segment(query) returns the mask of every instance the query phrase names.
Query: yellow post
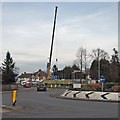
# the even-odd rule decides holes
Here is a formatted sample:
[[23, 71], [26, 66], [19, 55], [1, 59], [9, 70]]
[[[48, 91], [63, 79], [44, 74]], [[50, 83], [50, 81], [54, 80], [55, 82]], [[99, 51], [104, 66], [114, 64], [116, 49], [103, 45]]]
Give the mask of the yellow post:
[[54, 87], [56, 88], [56, 83]]
[[52, 89], [52, 85], [51, 83], [51, 87]]
[[13, 90], [13, 97], [12, 102], [13, 100], [13, 105], [14, 107], [17, 99], [17, 90]]

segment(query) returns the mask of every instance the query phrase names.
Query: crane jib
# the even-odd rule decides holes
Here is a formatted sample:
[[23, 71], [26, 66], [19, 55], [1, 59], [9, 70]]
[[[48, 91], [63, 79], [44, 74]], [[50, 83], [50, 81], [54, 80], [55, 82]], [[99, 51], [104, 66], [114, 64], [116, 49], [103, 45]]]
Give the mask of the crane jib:
[[57, 13], [57, 9], [58, 7], [56, 5], [55, 12], [54, 23], [53, 28], [52, 39], [50, 52], [49, 63], [49, 65], [47, 69], [47, 80], [49, 80], [50, 76], [50, 71], [51, 61], [53, 48], [54, 35], [55, 31], [56, 19]]

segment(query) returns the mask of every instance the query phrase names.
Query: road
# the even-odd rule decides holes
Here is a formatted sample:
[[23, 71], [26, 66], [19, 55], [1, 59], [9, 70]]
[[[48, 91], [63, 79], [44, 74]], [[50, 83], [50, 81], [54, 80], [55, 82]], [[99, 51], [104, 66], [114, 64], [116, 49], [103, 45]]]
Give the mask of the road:
[[[52, 94], [58, 94], [63, 92], [65, 90], [59, 89], [50, 89], [45, 92], [37, 92], [35, 87], [32, 91], [24, 91], [18, 92], [16, 106], [23, 106], [25, 107], [24, 110], [8, 112], [4, 112], [3, 114], [3, 118], [118, 118], [118, 103], [103, 102], [87, 101], [76, 100], [62, 99], [49, 96]], [[5, 93], [4, 95], [3, 93], [2, 101], [4, 105], [11, 105], [12, 103], [12, 93]]]

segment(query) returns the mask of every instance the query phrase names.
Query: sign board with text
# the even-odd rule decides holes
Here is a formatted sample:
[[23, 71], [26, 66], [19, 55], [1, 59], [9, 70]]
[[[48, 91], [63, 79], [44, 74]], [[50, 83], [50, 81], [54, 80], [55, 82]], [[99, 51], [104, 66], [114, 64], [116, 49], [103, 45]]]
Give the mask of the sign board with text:
[[79, 83], [74, 83], [73, 86], [73, 88], [81, 88], [81, 84]]

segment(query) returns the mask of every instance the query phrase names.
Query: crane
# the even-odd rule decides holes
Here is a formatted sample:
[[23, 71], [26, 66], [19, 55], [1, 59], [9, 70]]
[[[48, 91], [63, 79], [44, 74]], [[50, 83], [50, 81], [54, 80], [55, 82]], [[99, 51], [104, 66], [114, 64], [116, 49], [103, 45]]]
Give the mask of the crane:
[[56, 23], [57, 9], [59, 7], [56, 6], [55, 10], [54, 23], [53, 28], [52, 39], [50, 52], [49, 61], [47, 64], [47, 80], [51, 79], [50, 78], [50, 73], [51, 61], [52, 57], [53, 45], [54, 38], [55, 28]]

